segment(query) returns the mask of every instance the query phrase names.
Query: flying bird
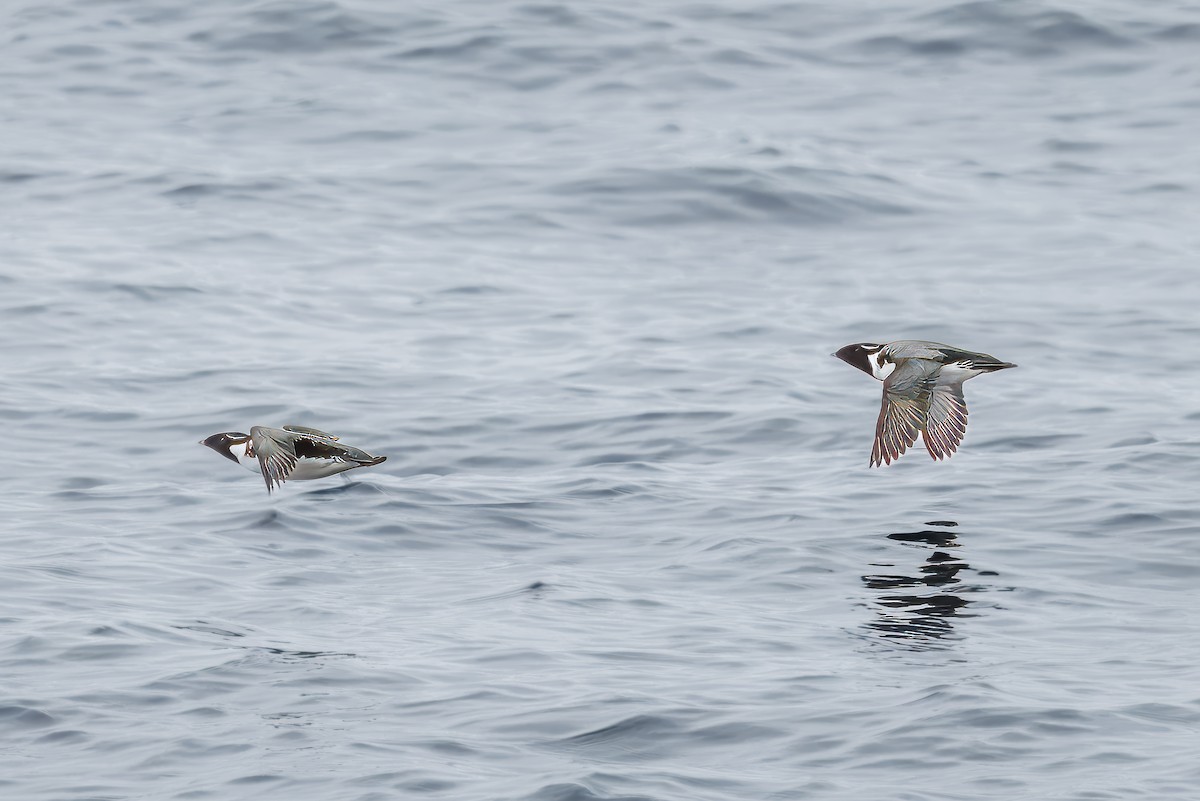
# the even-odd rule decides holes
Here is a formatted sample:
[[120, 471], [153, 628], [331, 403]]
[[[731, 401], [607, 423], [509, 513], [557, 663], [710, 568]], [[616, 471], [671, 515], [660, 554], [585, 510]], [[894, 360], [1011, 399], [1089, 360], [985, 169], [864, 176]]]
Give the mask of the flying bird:
[[1017, 366], [988, 355], [932, 342], [913, 340], [900, 340], [884, 344], [860, 343], [845, 346], [832, 355], [884, 382], [883, 397], [870, 462], [872, 467], [895, 462], [921, 435], [932, 459], [946, 459], [956, 451], [965, 433], [968, 412], [962, 389], [963, 382], [978, 375]]
[[309, 480], [327, 477], [356, 468], [380, 464], [386, 460], [386, 456], [373, 456], [360, 449], [339, 443], [337, 437], [315, 429], [287, 424], [280, 429], [258, 426], [251, 427], [249, 435], [238, 432], [215, 433], [199, 443], [253, 471], [261, 472], [269, 492], [284, 482], [290, 480]]

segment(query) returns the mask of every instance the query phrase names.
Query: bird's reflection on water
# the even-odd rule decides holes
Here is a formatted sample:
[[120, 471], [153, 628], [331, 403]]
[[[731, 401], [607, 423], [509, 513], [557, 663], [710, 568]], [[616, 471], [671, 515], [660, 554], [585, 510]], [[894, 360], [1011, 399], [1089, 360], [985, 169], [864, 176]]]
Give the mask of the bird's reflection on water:
[[[959, 573], [973, 570], [954, 549], [959, 549], [955, 521], [931, 521], [924, 530], [889, 534], [887, 538], [925, 552], [924, 561], [915, 568], [915, 575], [884, 573], [862, 576], [863, 581], [869, 589], [880, 591], [874, 600], [877, 616], [866, 624], [874, 636], [895, 644], [918, 650], [946, 647], [945, 641], [956, 638], [954, 627], [956, 618], [973, 617], [969, 609], [971, 602], [964, 595], [980, 591], [983, 587], [967, 585]], [[883, 563], [872, 567], [897, 568], [897, 564]]]

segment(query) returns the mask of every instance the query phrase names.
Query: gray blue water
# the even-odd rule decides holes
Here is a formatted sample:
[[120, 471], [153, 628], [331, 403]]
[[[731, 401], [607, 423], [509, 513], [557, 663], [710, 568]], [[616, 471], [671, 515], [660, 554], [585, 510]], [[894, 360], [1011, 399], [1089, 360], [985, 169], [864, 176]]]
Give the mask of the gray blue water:
[[[566, 3], [210, 0], [14, 0], [0, 11], [0, 414], [5, 440], [0, 497], [0, 796], [21, 801], [208, 799], [535, 801], [1044, 801], [1190, 801], [1200, 796], [1200, 373], [1200, 101], [1200, 5], [1102, 0]], [[967, 384], [972, 424], [956, 457], [935, 463], [919, 447], [888, 469], [867, 469], [880, 385], [828, 355], [844, 343], [920, 337], [990, 353], [1021, 366]], [[326, 429], [389, 460], [376, 468], [266, 493], [261, 479], [195, 444], [211, 433], [288, 422]]]

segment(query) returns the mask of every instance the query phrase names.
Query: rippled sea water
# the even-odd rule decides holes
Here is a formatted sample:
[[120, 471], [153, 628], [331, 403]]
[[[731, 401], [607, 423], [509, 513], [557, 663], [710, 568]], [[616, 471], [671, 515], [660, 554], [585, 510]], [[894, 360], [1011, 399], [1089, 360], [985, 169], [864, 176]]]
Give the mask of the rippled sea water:
[[[19, 0], [4, 7], [0, 76], [0, 414], [7, 442], [0, 510], [0, 794], [11, 799], [411, 799], [563, 801], [1195, 799], [1200, 781], [1199, 373], [1200, 9], [1194, 3], [1052, 2], [510, 2]], [[922, 337], [994, 354], [1021, 366], [967, 384], [972, 423], [958, 456], [936, 464], [919, 447], [889, 469], [867, 469], [880, 385], [828, 355], [842, 344]], [[288, 423], [325, 428], [389, 461], [377, 468], [266, 493], [261, 480], [195, 443], [212, 432]]]

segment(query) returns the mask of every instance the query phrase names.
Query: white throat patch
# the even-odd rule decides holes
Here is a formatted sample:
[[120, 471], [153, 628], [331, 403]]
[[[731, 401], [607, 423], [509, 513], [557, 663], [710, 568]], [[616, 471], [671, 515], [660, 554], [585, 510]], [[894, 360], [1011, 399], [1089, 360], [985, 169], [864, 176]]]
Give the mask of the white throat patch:
[[869, 363], [871, 367], [873, 377], [879, 380], [883, 381], [897, 368], [895, 363], [884, 359], [882, 352], [879, 352], [870, 357]]
[[248, 440], [246, 443], [233, 445], [229, 451], [237, 458], [239, 463], [244, 467], [255, 472], [261, 472], [261, 467], [256, 456], [252, 456], [248, 455], [251, 448], [251, 441]]

